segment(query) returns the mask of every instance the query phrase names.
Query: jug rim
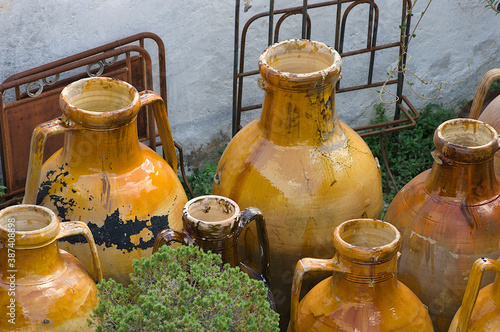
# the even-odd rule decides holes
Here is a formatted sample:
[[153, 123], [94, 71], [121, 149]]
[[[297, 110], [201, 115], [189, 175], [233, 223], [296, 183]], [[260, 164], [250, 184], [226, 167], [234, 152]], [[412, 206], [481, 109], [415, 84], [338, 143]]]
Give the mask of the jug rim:
[[[379, 263], [387, 261], [393, 258], [398, 252], [402, 242], [401, 234], [397, 228], [391, 224], [382, 220], [366, 218], [359, 218], [346, 221], [335, 227], [333, 239], [334, 245], [339, 255], [349, 260], [367, 263]], [[368, 246], [362, 246], [355, 243], [350, 243], [345, 238], [349, 231], [353, 231], [354, 236], [357, 229], [359, 235], [369, 230], [375, 231], [380, 236], [386, 235], [389, 239], [383, 238], [374, 240], [377, 244], [371, 245], [367, 242]]]
[[[437, 152], [446, 158], [466, 163], [481, 162], [492, 158], [496, 151], [500, 148], [499, 144], [498, 133], [493, 127], [486, 123], [479, 120], [464, 118], [457, 118], [448, 120], [439, 125], [434, 134], [433, 140]], [[463, 133], [470, 134], [473, 138], [468, 138]], [[459, 133], [453, 133], [454, 130]], [[461, 129], [462, 135], [459, 134]]]
[[[302, 39], [289, 39], [270, 45], [264, 50], [259, 57], [258, 64], [260, 72], [265, 81], [270, 83], [271, 85], [283, 88], [304, 89], [319, 88], [326, 85], [336, 83], [341, 77], [342, 60], [338, 52], [326, 44], [321, 42]], [[301, 68], [314, 62], [310, 60], [322, 60], [324, 66], [319, 66], [313, 70], [302, 72], [297, 71], [281, 70], [271, 62], [276, 60], [278, 55], [291, 55], [298, 52], [297, 56], [303, 64]]]
[[[141, 105], [140, 96], [138, 90], [128, 82], [114, 78], [106, 77], [90, 77], [78, 80], [69, 84], [61, 91], [59, 101], [62, 112], [72, 121], [85, 127], [96, 128], [115, 128], [120, 127], [124, 124], [130, 122], [136, 117]], [[121, 98], [116, 100], [120, 105], [115, 107], [111, 110], [99, 111], [83, 108], [79, 105], [75, 105], [75, 101], [83, 100], [88, 103], [91, 98], [78, 98], [82, 95], [82, 91], [97, 92], [102, 95], [103, 91], [114, 93]]]
[[[26, 204], [21, 204], [8, 207], [0, 210], [0, 240], [9, 246], [18, 249], [32, 249], [45, 246], [55, 241], [60, 230], [59, 222], [55, 213], [48, 208], [42, 206]], [[26, 230], [15, 229], [26, 225], [20, 225], [21, 220], [27, 224], [31, 223], [24, 219], [28, 217], [38, 218], [42, 227], [36, 227], [36, 224], [31, 225], [34, 229]], [[9, 227], [9, 224], [14, 225]], [[14, 241], [10, 240], [12, 237]]]
[[[202, 195], [194, 198], [188, 201], [184, 206], [182, 215], [184, 226], [189, 233], [198, 237], [204, 237], [214, 239], [226, 238], [238, 224], [238, 217], [240, 213], [240, 209], [237, 203], [231, 199], [227, 197], [216, 195]], [[214, 202], [222, 208], [227, 208], [231, 210], [227, 213], [222, 210], [222, 214], [227, 214], [218, 220], [204, 220], [201, 217], [193, 215], [192, 209], [203, 204], [205, 202], [209, 203]], [[207, 210], [202, 212], [207, 213], [212, 208], [207, 206]]]

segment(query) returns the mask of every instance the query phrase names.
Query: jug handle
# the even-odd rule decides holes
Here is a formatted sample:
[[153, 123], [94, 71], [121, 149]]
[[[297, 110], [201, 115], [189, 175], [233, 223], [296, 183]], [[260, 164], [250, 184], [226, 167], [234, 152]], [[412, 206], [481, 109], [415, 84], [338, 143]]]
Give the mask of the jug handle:
[[[149, 90], [145, 90], [140, 93], [141, 106], [150, 105], [150, 103], [153, 108], [154, 117], [157, 122], [157, 126], [160, 137], [165, 155], [165, 159], [172, 168], [174, 172], [177, 172], [177, 157], [173, 139], [170, 128], [169, 124], [166, 110], [165, 103], [161, 97], [154, 92]], [[154, 137], [149, 139], [155, 139]]]
[[350, 272], [340, 261], [337, 254], [331, 259], [326, 259], [304, 258], [299, 260], [296, 266], [292, 286], [289, 332], [293, 332], [297, 331], [296, 326], [298, 315], [298, 308], [302, 283], [304, 275], [308, 272], [329, 271], [343, 273]]
[[95, 280], [98, 284], [103, 278], [101, 265], [96, 246], [93, 236], [87, 225], [83, 222], [77, 221], [72, 222], [64, 222], [60, 223], [60, 229], [59, 233], [55, 239], [60, 239], [66, 237], [74, 235], [83, 235], [86, 239], [89, 245], [94, 267], [96, 274], [96, 278]]
[[34, 129], [31, 140], [28, 168], [25, 189], [25, 195], [23, 199], [23, 204], [36, 204], [36, 197], [38, 190], [41, 169], [45, 144], [47, 138], [53, 135], [63, 133], [71, 130], [75, 128], [75, 125], [68, 120], [65, 116], [63, 116], [41, 124], [40, 124]]
[[156, 253], [160, 247], [171, 242], [176, 242], [180, 243], [184, 245], [195, 244], [195, 240], [186, 233], [177, 231], [169, 229], [165, 229], [160, 232], [156, 237], [153, 249], [153, 253]]
[[[238, 218], [238, 229], [236, 233], [236, 242], [238, 242], [239, 237], [241, 233], [244, 229], [250, 222], [255, 221], [257, 230], [257, 234], [259, 245], [261, 261], [261, 268], [260, 275], [267, 286], [269, 285], [270, 267], [270, 262], [269, 245], [267, 231], [264, 217], [262, 213], [258, 208], [250, 207], [243, 210], [240, 214]], [[240, 268], [245, 271], [246, 270], [253, 270], [241, 262], [239, 262]]]
[[475, 261], [470, 273], [460, 312], [456, 332], [463, 332], [467, 331], [471, 316], [480, 288], [483, 275], [485, 271], [493, 271], [499, 274], [500, 270], [500, 262], [487, 258], [480, 258]]
[[488, 90], [493, 82], [500, 79], [500, 68], [496, 68], [490, 70], [483, 76], [477, 89], [472, 104], [469, 118], [474, 119], [478, 119], [480, 115], [481, 109]]

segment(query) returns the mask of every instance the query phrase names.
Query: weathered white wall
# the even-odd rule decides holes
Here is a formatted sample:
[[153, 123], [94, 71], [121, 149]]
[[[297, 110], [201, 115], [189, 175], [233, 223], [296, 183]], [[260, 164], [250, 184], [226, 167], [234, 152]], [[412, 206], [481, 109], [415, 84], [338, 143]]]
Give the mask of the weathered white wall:
[[[169, 115], [175, 139], [184, 147], [192, 166], [200, 166], [230, 138], [231, 118], [234, 17], [234, 0], [208, 1], [146, 0], [142, 1], [110, 0], [47, 0], [43, 1], [23, 0], [0, 0], [0, 82], [15, 73], [140, 32], [148, 31], [158, 34], [166, 45]], [[446, 107], [459, 108], [463, 100], [471, 99], [482, 75], [491, 68], [500, 67], [500, 39], [499, 35], [500, 19], [492, 10], [484, 9], [484, 0], [433, 0], [410, 46], [411, 59], [408, 66], [424, 80], [438, 83], [459, 81], [468, 75], [467, 64], [470, 60], [472, 76], [463, 83], [444, 87], [439, 96], [433, 102]], [[339, 94], [337, 98], [337, 108], [341, 119], [353, 126], [365, 124], [373, 117], [373, 105], [379, 103], [377, 88], [360, 93]], [[398, 40], [401, 0], [377, 1], [381, 10], [378, 44]], [[323, 41], [330, 45], [334, 44], [334, 8], [312, 11], [313, 21], [312, 39]], [[246, 68], [256, 68], [257, 56], [265, 48], [267, 40], [266, 21], [250, 30]], [[364, 44], [367, 12], [361, 10], [351, 17], [346, 44], [359, 47]], [[362, 70], [366, 65], [366, 56], [344, 60], [344, 82], [363, 83], [366, 75]], [[382, 78], [397, 58], [394, 51], [377, 54], [376, 72]], [[242, 21], [268, 8], [268, 0], [248, 0], [248, 12], [241, 11]], [[300, 37], [300, 19], [290, 19], [280, 39]], [[254, 83], [248, 80], [245, 86], [247, 93], [245, 101], [261, 102], [262, 95]], [[300, 0], [276, 0], [275, 9], [303, 4]], [[420, 107], [429, 102], [418, 98], [405, 86], [405, 93], [414, 105]], [[414, 84], [415, 88], [427, 97], [435, 94], [430, 85]], [[428, 0], [419, 0], [413, 19], [413, 26]], [[245, 122], [259, 113], [254, 112], [245, 117]], [[155, 45], [146, 45], [153, 55]]]

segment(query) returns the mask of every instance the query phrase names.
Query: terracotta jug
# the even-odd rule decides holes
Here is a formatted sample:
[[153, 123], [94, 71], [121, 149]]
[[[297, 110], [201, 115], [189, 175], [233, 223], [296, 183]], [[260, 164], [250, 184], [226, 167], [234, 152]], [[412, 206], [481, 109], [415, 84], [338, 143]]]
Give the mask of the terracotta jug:
[[72, 222], [60, 223], [54, 212], [47, 208], [33, 205], [17, 205], [0, 210], [0, 303], [2, 315], [0, 322], [0, 331], [59, 331], [63, 332], [80, 331], [93, 331], [88, 327], [87, 319], [98, 302], [95, 282], [82, 264], [74, 257], [65, 251], [58, 249], [58, 239], [73, 235], [82, 235], [88, 242], [90, 249], [87, 253], [92, 260], [97, 272], [97, 282], [102, 278], [102, 274], [95, 244], [91, 232], [83, 222]]
[[[397, 279], [397, 263], [401, 241], [401, 235], [395, 227], [380, 220], [368, 219], [355, 219], [344, 222], [334, 230], [333, 243], [337, 252], [333, 259], [304, 258], [297, 263], [293, 283], [292, 294], [290, 332], [304, 331], [413, 331], [417, 332], [434, 331], [426, 308], [411, 290]], [[318, 284], [298, 303], [304, 275], [316, 271], [334, 271], [333, 275]]]
[[[345, 220], [362, 217], [380, 218], [382, 206], [382, 190], [380, 169], [370, 150], [360, 136], [337, 118], [335, 107], [335, 83], [340, 79], [341, 59], [338, 53], [323, 43], [305, 40], [289, 40], [272, 45], [263, 52], [259, 59], [259, 67], [262, 78], [261, 84], [265, 94], [261, 116], [243, 128], [230, 142], [220, 160], [214, 179], [213, 193], [231, 198], [243, 208], [254, 206], [260, 209], [266, 217], [271, 257], [271, 287], [283, 325], [288, 322], [291, 284], [295, 265], [298, 259], [309, 256], [325, 258], [332, 257], [334, 250], [330, 244], [333, 229]], [[242, 235], [247, 248], [251, 247], [256, 237], [251, 228]], [[251, 262], [253, 255], [247, 252], [244, 258]]]
[[[188, 200], [176, 173], [177, 161], [164, 103], [158, 95], [151, 91], [138, 92], [134, 87], [123, 81], [104, 77], [83, 79], [69, 85], [61, 91], [60, 102], [63, 116], [38, 126], [33, 132], [29, 167], [24, 202], [47, 206], [59, 215], [60, 221], [77, 220], [84, 221], [93, 233], [99, 252], [105, 278], [112, 278], [120, 282], [129, 282], [133, 259], [151, 255], [156, 235], [165, 228], [182, 229], [180, 221], [182, 208]], [[168, 163], [153, 151], [138, 141], [136, 120], [139, 109], [146, 105], [153, 108]], [[59, 133], [65, 133], [64, 146], [47, 160], [41, 168], [44, 143], [47, 137]], [[91, 268], [89, 257], [84, 251], [80, 238], [69, 238], [61, 246], [80, 259], [87, 268]]]
[[500, 331], [500, 281], [497, 275], [493, 283], [488, 285], [480, 290], [481, 282], [485, 271], [500, 272], [500, 265], [499, 261], [487, 258], [479, 258], [474, 264], [470, 273], [469, 279], [463, 300], [462, 305], [455, 315], [449, 328], [449, 332], [482, 331]]
[[[447, 331], [452, 318], [459, 306], [465, 291], [471, 267], [475, 260], [483, 256], [498, 256], [498, 240], [500, 236], [500, 189], [498, 180], [494, 173], [493, 156], [499, 148], [498, 134], [492, 127], [480, 121], [469, 119], [454, 119], [445, 122], [438, 127], [434, 135], [434, 142], [436, 149], [432, 154], [434, 161], [432, 168], [422, 173], [410, 181], [396, 196], [390, 205], [384, 219], [396, 226], [403, 234], [402, 258], [399, 265], [399, 277], [427, 306], [436, 331]], [[491, 282], [493, 277], [488, 277], [485, 283]]]
[[[207, 251], [209, 250], [215, 253], [221, 254], [223, 263], [228, 263], [233, 267], [238, 266], [255, 278], [263, 281], [268, 285], [269, 265], [269, 247], [264, 217], [259, 209], [250, 207], [242, 211], [234, 201], [225, 197], [214, 195], [198, 196], [187, 202], [183, 209], [182, 221], [185, 231], [181, 232], [169, 229], [161, 231], [156, 238], [153, 252], [157, 251], [160, 246], [174, 242], [196, 245]], [[252, 221], [255, 221], [258, 232], [258, 244], [261, 254], [261, 273], [256, 272], [241, 261], [238, 256], [238, 248], [237, 244], [240, 234]]]
[[[487, 123], [493, 127], [498, 132], [500, 132], [500, 96], [497, 97], [490, 102], [484, 109], [482, 113], [481, 112], [484, 100], [491, 85], [495, 81], [500, 79], [500, 67], [489, 71], [484, 75], [478, 87], [471, 107], [470, 118], [479, 120]], [[500, 177], [500, 152], [496, 152], [494, 157], [495, 173]]]

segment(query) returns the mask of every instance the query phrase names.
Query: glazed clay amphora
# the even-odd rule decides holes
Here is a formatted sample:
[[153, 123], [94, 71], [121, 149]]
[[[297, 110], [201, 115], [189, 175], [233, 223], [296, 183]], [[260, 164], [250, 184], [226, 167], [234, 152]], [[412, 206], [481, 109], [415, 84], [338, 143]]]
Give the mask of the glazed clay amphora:
[[[482, 113], [481, 112], [482, 106], [488, 91], [493, 82], [500, 79], [500, 68], [496, 68], [488, 71], [483, 77], [476, 91], [470, 113], [470, 118], [479, 120], [487, 123], [493, 127], [498, 132], [500, 132], [500, 96], [498, 96], [488, 104]], [[496, 152], [494, 157], [495, 173], [500, 177], [500, 152]]]
[[[335, 83], [340, 79], [341, 59], [337, 52], [320, 42], [304, 40], [289, 40], [272, 45], [262, 53], [259, 59], [259, 68], [263, 79], [261, 84], [265, 93], [261, 116], [243, 128], [230, 142], [220, 160], [214, 179], [213, 193], [231, 198], [243, 208], [254, 205], [265, 215], [271, 254], [271, 286], [283, 327], [287, 325], [289, 314], [290, 292], [295, 264], [300, 258], [310, 256], [324, 258], [333, 257], [334, 250], [330, 243], [334, 228], [345, 220], [363, 217], [380, 218], [382, 206], [381, 174], [377, 163], [368, 147], [358, 134], [338, 120], [335, 108]], [[250, 231], [244, 231], [245, 248], [251, 247], [257, 237]], [[247, 252], [244, 259], [252, 260], [252, 255]]]
[[[454, 119], [443, 123], [435, 130], [434, 141], [436, 149], [432, 154], [435, 160], [431, 169], [422, 173], [410, 181], [395, 197], [388, 209], [385, 220], [396, 226], [403, 233], [402, 258], [399, 265], [399, 277], [427, 306], [436, 331], [447, 331], [450, 323], [462, 300], [471, 268], [475, 260], [483, 256], [498, 257], [498, 240], [500, 236], [500, 189], [498, 180], [494, 173], [493, 156], [499, 148], [498, 135], [492, 127], [480, 121], [468, 119]], [[492, 277], [487, 277], [484, 282], [489, 283], [493, 281]]]
[[[250, 207], [242, 211], [234, 201], [225, 197], [214, 195], [198, 196], [191, 200], [184, 206], [182, 218], [185, 231], [181, 232], [168, 229], [159, 233], [156, 239], [153, 252], [157, 251], [160, 246], [174, 242], [197, 245], [206, 251], [210, 250], [214, 253], [221, 254], [223, 263], [228, 263], [233, 267], [238, 266], [256, 279], [261, 280], [268, 284], [269, 266], [269, 247], [264, 217], [259, 209]], [[261, 255], [261, 272], [259, 273], [242, 263], [238, 257], [238, 241], [240, 233], [254, 220], [258, 231], [258, 243]]]
[[[165, 228], [182, 229], [181, 218], [182, 208], [188, 200], [176, 173], [177, 161], [164, 103], [160, 97], [151, 91], [138, 92], [134, 87], [125, 82], [108, 78], [89, 78], [77, 81], [64, 88], [60, 96], [60, 104], [63, 113], [62, 117], [40, 125], [34, 131], [31, 144], [30, 162], [24, 202], [47, 206], [59, 215], [60, 221], [77, 220], [84, 221], [93, 233], [99, 252], [105, 278], [112, 278], [120, 282], [129, 282], [133, 259], [151, 255], [156, 235]], [[168, 163], [153, 151], [138, 141], [136, 120], [139, 109], [146, 105], [153, 109]], [[47, 160], [40, 169], [43, 156], [43, 146], [47, 137], [57, 133], [64, 133], [64, 146]], [[63, 248], [76, 256], [87, 268], [91, 268], [89, 257], [84, 251], [80, 238], [71, 238], [62, 243]]]
[[87, 325], [87, 319], [98, 302], [95, 282], [82, 264], [70, 254], [58, 248], [58, 239], [73, 235], [82, 235], [88, 241], [87, 254], [92, 260], [97, 272], [97, 281], [101, 280], [102, 274], [95, 244], [91, 232], [83, 222], [72, 222], [60, 223], [53, 211], [47, 208], [31, 205], [17, 205], [0, 210], [0, 303], [2, 315], [0, 322], [0, 331], [59, 331], [63, 332], [82, 331], [94, 331]]
[[[371, 219], [357, 219], [344, 222], [334, 230], [333, 240], [337, 253], [333, 259], [325, 259], [303, 258], [297, 264], [294, 277], [292, 292], [291, 319], [289, 328], [290, 332], [315, 331], [397, 331], [432, 332], [433, 328], [427, 309], [414, 294], [404, 284], [397, 280], [397, 264], [401, 242], [401, 235], [395, 227], [382, 221]], [[318, 284], [299, 302], [299, 296], [304, 275], [316, 271], [334, 271], [333, 275]]]
[[[498, 274], [500, 271], [500, 261], [487, 258], [479, 258], [474, 264], [470, 273], [469, 279], [461, 307], [457, 312], [450, 325], [449, 332], [460, 332], [487, 331], [491, 332], [496, 331], [500, 331], [500, 280]], [[492, 271], [497, 273], [494, 282], [480, 290], [480, 285], [485, 271]]]

